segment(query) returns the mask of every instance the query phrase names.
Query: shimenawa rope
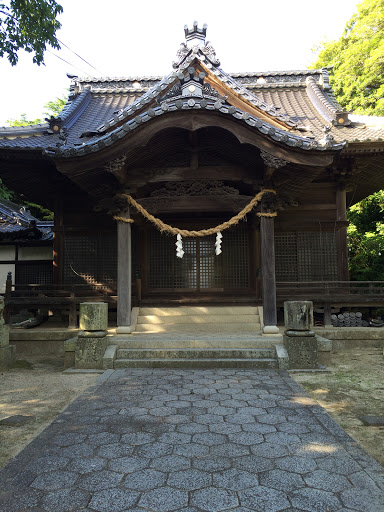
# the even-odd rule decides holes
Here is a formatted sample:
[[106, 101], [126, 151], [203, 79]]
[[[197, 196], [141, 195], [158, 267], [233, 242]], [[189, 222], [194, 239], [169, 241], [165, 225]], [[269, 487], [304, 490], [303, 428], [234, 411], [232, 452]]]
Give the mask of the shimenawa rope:
[[[128, 194], [121, 194], [121, 196], [125, 197], [131, 206], [132, 206], [148, 220], [154, 224], [161, 232], [167, 232], [173, 235], [177, 235], [179, 234], [184, 237], [201, 237], [216, 234], [237, 224], [259, 203], [264, 194], [269, 193], [277, 194], [273, 189], [265, 189], [260, 192], [236, 215], [229, 220], [213, 228], [198, 230], [189, 230], [177, 228], [167, 224], [152, 215], [134, 199]], [[278, 214], [276, 212], [270, 213], [266, 212], [266, 213], [259, 212], [256, 214], [260, 217], [274, 217]], [[127, 219], [120, 216], [114, 216], [115, 220], [128, 223], [132, 223], [133, 219]]]

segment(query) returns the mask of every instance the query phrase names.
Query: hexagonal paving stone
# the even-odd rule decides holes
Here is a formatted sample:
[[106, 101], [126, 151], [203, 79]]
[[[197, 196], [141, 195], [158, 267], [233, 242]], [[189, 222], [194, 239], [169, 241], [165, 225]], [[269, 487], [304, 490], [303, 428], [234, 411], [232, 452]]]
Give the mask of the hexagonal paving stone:
[[136, 504], [140, 495], [139, 493], [128, 490], [116, 489], [108, 489], [94, 493], [89, 504], [90, 509], [100, 512], [120, 512], [124, 510], [132, 510], [132, 506]]
[[310, 488], [307, 488], [294, 491], [289, 495], [293, 506], [306, 511], [313, 512], [323, 512], [328, 510], [333, 511], [333, 510], [338, 511], [341, 507], [341, 503], [333, 494], [325, 491]]
[[121, 438], [121, 442], [127, 444], [133, 445], [134, 446], [149, 443], [155, 442], [155, 438], [153, 434], [141, 432], [136, 432], [138, 433], [132, 433], [124, 435]]
[[284, 415], [276, 414], [267, 414], [260, 416], [257, 418], [258, 422], [273, 425], [277, 425], [279, 424], [287, 421], [286, 417]]
[[219, 415], [210, 414], [208, 413], [208, 414], [195, 415], [194, 421], [199, 424], [207, 425], [211, 424], [215, 424], [219, 423], [224, 422], [224, 420], [223, 416]]
[[321, 470], [312, 472], [309, 476], [303, 477], [307, 485], [314, 488], [332, 492], [335, 493], [345, 490], [351, 487], [351, 485], [346, 478], [341, 475]]
[[253, 473], [258, 473], [269, 470], [273, 469], [275, 467], [274, 460], [256, 456], [257, 455], [247, 455], [249, 456], [238, 457], [233, 460], [233, 466], [240, 469]]
[[136, 471], [126, 476], [123, 483], [124, 487], [130, 489], [140, 491], [150, 490], [164, 485], [166, 480], [166, 474], [152, 469], [142, 469], [144, 470]]
[[253, 454], [261, 457], [272, 458], [282, 457], [288, 455], [289, 452], [287, 446], [271, 443], [265, 442], [251, 447], [251, 451]]
[[239, 492], [240, 504], [253, 510], [259, 512], [277, 512], [282, 511], [290, 506], [290, 504], [285, 493], [272, 489], [260, 486]]
[[100, 432], [102, 433], [93, 434], [88, 436], [87, 441], [90, 445], [94, 445], [98, 446], [102, 445], [115, 443], [119, 442], [120, 438], [120, 435], [111, 433], [109, 432]]
[[228, 436], [229, 440], [234, 443], [244, 445], [253, 445], [261, 443], [265, 440], [264, 439], [262, 435], [257, 433], [243, 432], [242, 433], [230, 434]]
[[272, 425], [259, 423], [248, 423], [242, 425], [242, 430], [246, 432], [252, 432], [262, 434], [276, 432], [276, 427]]
[[231, 433], [237, 433], [242, 431], [242, 425], [238, 425], [233, 423], [223, 422], [224, 423], [210, 424], [209, 426], [209, 430], [214, 433], [222, 434], [227, 435]]
[[118, 458], [111, 460], [109, 464], [109, 468], [113, 471], [123, 473], [131, 473], [145, 468], [149, 465], [149, 461], [150, 460], [135, 456], [124, 457]]
[[56, 470], [63, 469], [68, 463], [70, 459], [53, 455], [41, 457], [32, 461], [31, 463], [27, 465], [26, 469], [33, 472], [38, 473], [48, 472]]
[[289, 446], [289, 445], [300, 441], [300, 438], [296, 435], [283, 432], [277, 432], [273, 433], [265, 434], [265, 439], [267, 442], [285, 445]]
[[64, 457], [72, 458], [83, 457], [91, 457], [94, 453], [94, 447], [90, 446], [83, 442], [83, 443], [70, 446], [63, 447], [59, 450], [58, 455]]
[[104, 458], [111, 459], [132, 455], [134, 451], [134, 446], [121, 444], [122, 443], [112, 443], [114, 444], [100, 446], [96, 451], [97, 455]]
[[180, 455], [191, 458], [194, 457], [205, 457], [207, 454], [207, 446], [202, 444], [192, 443], [187, 443], [189, 444], [176, 445], [173, 447], [173, 451], [174, 455]]
[[54, 443], [60, 446], [71, 446], [83, 442], [86, 437], [86, 435], [85, 434], [75, 433], [64, 433], [66, 434], [61, 434], [54, 437], [53, 440]]
[[79, 508], [86, 507], [88, 503], [90, 498], [89, 493], [82, 491], [78, 489], [69, 488], [69, 489], [56, 490], [56, 491], [47, 493], [42, 500], [42, 504], [46, 512], [67, 512], [74, 509]]
[[219, 487], [236, 491], [254, 487], [258, 485], [258, 480], [256, 475], [242, 470], [234, 469], [231, 469], [220, 472], [214, 473], [213, 478], [213, 485]]
[[173, 449], [172, 445], [166, 443], [154, 442], [154, 443], [142, 445], [136, 448], [135, 452], [137, 456], [149, 458], [152, 458], [171, 454]]
[[191, 440], [191, 435], [181, 433], [177, 432], [167, 432], [162, 434], [161, 434], [158, 439], [159, 442], [172, 444], [180, 444], [189, 443]]
[[107, 470], [104, 470], [96, 472], [80, 477], [78, 484], [77, 482], [78, 487], [92, 491], [95, 491], [107, 489], [115, 487], [119, 484], [123, 477], [123, 475], [119, 473]]
[[88, 473], [100, 470], [105, 468], [107, 464], [107, 460], [99, 457], [89, 457], [91, 458], [78, 459], [74, 459], [70, 462], [66, 468], [67, 470], [76, 472], [82, 474]]
[[213, 487], [203, 489], [191, 492], [191, 505], [195, 506], [205, 512], [217, 512], [222, 511], [236, 507], [239, 504], [237, 496], [235, 492], [225, 489], [220, 489]]
[[211, 447], [210, 450], [211, 455], [216, 456], [233, 457], [237, 457], [251, 454], [250, 453], [249, 446], [230, 443], [227, 443], [216, 446]]
[[264, 473], [259, 476], [260, 484], [265, 487], [268, 487], [287, 492], [306, 486], [304, 482], [300, 475], [286, 471], [280, 470], [272, 470]]
[[312, 458], [308, 457], [290, 456], [279, 458], [275, 461], [277, 467], [284, 470], [296, 473], [303, 474], [314, 471], [317, 467], [316, 462]]
[[191, 463], [189, 459], [185, 457], [177, 455], [169, 455], [171, 456], [158, 457], [153, 459], [150, 466], [153, 468], [158, 469], [162, 471], [176, 471], [184, 469], [189, 469]]
[[194, 469], [190, 469], [186, 470], [180, 471], [172, 473], [169, 477], [167, 484], [172, 487], [175, 487], [182, 490], [189, 491], [196, 490], [201, 488], [206, 487], [211, 485], [212, 478], [208, 473]]
[[318, 467], [323, 470], [341, 474], [346, 475], [359, 471], [361, 468], [357, 462], [351, 457], [347, 455], [338, 455], [336, 456], [331, 456], [322, 458], [317, 460]]
[[164, 487], [152, 490], [143, 494], [139, 501], [139, 506], [145, 509], [155, 510], [157, 512], [166, 512], [179, 511], [182, 507], [186, 507], [188, 503], [188, 494], [189, 493], [168, 487]]
[[192, 463], [193, 467], [209, 472], [216, 471], [221, 471], [227, 469], [231, 467], [231, 459], [227, 457], [203, 457], [198, 459], [193, 459]]
[[32, 482], [31, 487], [45, 491], [63, 489], [69, 487], [74, 484], [78, 477], [79, 476], [75, 473], [67, 471], [51, 471], [43, 474], [36, 477], [34, 481]]
[[343, 503], [346, 507], [350, 507], [351, 509], [356, 510], [367, 512], [382, 512], [384, 509], [384, 497], [383, 493], [379, 491], [375, 493], [371, 490], [364, 489], [358, 488], [354, 488], [342, 492], [340, 496]]
[[191, 421], [189, 423], [185, 424], [177, 425], [176, 427], [176, 431], [179, 432], [187, 434], [192, 434], [208, 432], [209, 429], [207, 425], [197, 424]]
[[250, 414], [249, 415], [244, 411], [247, 409], [241, 409], [241, 412], [238, 413], [228, 417], [226, 420], [229, 423], [233, 423], [241, 425], [255, 422], [255, 420], [254, 416]]
[[197, 433], [192, 437], [192, 441], [196, 443], [205, 445], [209, 446], [213, 446], [224, 443], [226, 441], [226, 437], [224, 435], [212, 433]]

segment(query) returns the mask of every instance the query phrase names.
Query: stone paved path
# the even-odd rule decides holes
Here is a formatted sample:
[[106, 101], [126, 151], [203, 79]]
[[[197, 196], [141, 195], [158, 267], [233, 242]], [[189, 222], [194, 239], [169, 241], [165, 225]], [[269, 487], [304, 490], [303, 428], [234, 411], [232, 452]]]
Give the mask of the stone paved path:
[[285, 373], [272, 370], [134, 370], [106, 371], [104, 382], [82, 395], [0, 473], [1, 486], [0, 507], [1, 512], [41, 511], [56, 512], [84, 511], [109, 512], [214, 512], [225, 511], [248, 512], [306, 511], [323, 512], [384, 512], [384, 469], [360, 447]]

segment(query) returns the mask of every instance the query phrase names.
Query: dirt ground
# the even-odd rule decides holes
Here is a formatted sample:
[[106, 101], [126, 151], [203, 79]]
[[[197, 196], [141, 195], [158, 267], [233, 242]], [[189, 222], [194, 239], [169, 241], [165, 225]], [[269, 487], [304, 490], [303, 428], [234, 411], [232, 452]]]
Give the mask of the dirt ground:
[[[384, 427], [365, 427], [359, 417], [365, 415], [384, 417], [384, 358], [381, 349], [371, 348], [359, 349], [340, 350], [331, 354], [331, 360], [327, 367], [330, 373], [295, 373], [291, 376], [303, 386], [318, 403], [325, 408], [334, 419], [379, 462], [384, 466]], [[20, 368], [0, 372], [0, 420], [15, 415], [33, 416], [33, 420], [22, 426], [0, 426], [0, 469], [37, 435], [70, 403], [88, 387], [96, 383], [97, 375], [70, 375], [62, 373], [63, 359], [58, 357], [42, 358], [27, 355], [19, 364]]]
[[356, 348], [345, 350], [340, 350], [331, 354], [331, 360], [327, 367], [330, 373], [294, 373], [290, 375], [307, 390], [307, 391], [348, 433], [352, 437], [364, 447], [368, 453], [384, 466], [384, 426], [365, 426], [359, 417], [364, 416], [380, 416], [384, 418], [384, 361], [383, 350], [378, 348]]
[[63, 410], [81, 393], [96, 382], [98, 374], [84, 375], [63, 374], [63, 358], [55, 356], [51, 357], [26, 356], [15, 363], [20, 367], [0, 372], [0, 420], [14, 415], [33, 416], [33, 420], [21, 426], [0, 426], [0, 469], [21, 450], [48, 425], [52, 422], [59, 413]]

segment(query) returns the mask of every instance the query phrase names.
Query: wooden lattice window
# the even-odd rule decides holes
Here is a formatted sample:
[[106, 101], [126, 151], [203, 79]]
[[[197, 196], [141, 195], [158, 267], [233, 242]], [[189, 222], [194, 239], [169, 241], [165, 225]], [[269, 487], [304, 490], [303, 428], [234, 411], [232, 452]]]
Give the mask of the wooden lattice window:
[[275, 236], [275, 257], [276, 279], [278, 281], [297, 281], [298, 279], [297, 243], [297, 233], [293, 232], [288, 232], [286, 233], [277, 233]]
[[337, 260], [336, 237], [334, 232], [286, 232], [284, 233], [276, 233], [275, 238], [276, 272], [276, 281], [307, 281], [330, 280], [337, 280]]
[[65, 236], [64, 243], [64, 283], [69, 284], [101, 284], [116, 288], [117, 272], [117, 246], [116, 233], [99, 233], [97, 234], [69, 234]]
[[52, 284], [53, 278], [53, 266], [52, 261], [42, 262], [25, 261], [21, 262], [18, 262], [15, 272], [15, 280], [16, 284], [33, 284], [48, 285]]
[[183, 242], [184, 257], [181, 259], [176, 257], [176, 250], [175, 245], [176, 237], [167, 235], [154, 231], [150, 233], [149, 244], [149, 287], [153, 289], [178, 289], [199, 290], [249, 288], [249, 262], [248, 233], [246, 227], [240, 225], [239, 227], [223, 232], [222, 247], [223, 252], [217, 257], [215, 253], [215, 247], [216, 235], [196, 238], [184, 237]]

